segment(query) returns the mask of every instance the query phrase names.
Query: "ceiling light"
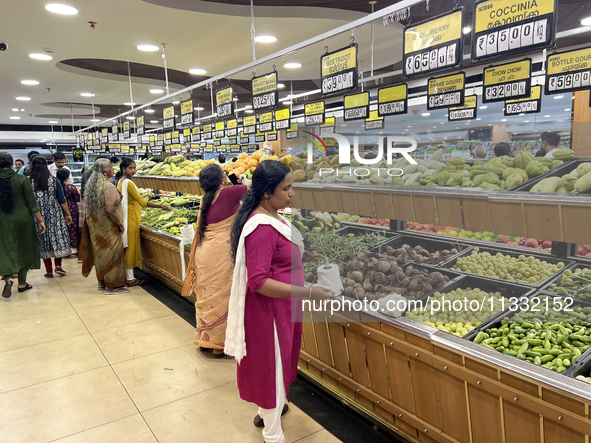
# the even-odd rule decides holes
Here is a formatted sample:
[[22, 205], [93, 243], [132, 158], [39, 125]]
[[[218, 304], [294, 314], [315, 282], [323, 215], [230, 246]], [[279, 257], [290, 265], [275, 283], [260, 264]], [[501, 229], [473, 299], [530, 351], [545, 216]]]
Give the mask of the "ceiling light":
[[22, 118], [18, 116], [17, 116], [10, 116], [9, 118], [12, 120], [18, 120]]
[[346, 125], [348, 124], [342, 124], [339, 126], [344, 127], [348, 126]]
[[160, 94], [164, 92], [164, 90], [160, 89], [150, 89], [149, 92], [153, 94]]
[[481, 106], [478, 108], [482, 110], [487, 109], [488, 106], [484, 105], [482, 106]]
[[426, 117], [430, 116], [430, 113], [429, 112], [427, 112], [420, 114], [424, 117]]
[[290, 100], [286, 101], [281, 102], [285, 105], [290, 105], [294, 103]]
[[194, 110], [199, 111], [203, 111], [204, 109], [203, 107], [199, 106], [198, 107], [194, 107]]
[[251, 113], [255, 112], [251, 109], [247, 109], [246, 111], [245, 109], [245, 113]]
[[[447, 122], [440, 122], [441, 125], [443, 125]], [[447, 116], [447, 115], [446, 114], [446, 116]]]
[[199, 68], [189, 69], [189, 73], [195, 75], [202, 75], [206, 73], [206, 70]]
[[173, 105], [177, 105], [180, 104], [180, 101], [176, 100], [174, 100], [171, 102]]
[[19, 108], [12, 108], [12, 111], [15, 112], [19, 112]]
[[251, 105], [247, 105], [246, 104], [245, 109], [250, 109], [253, 107]]
[[32, 99], [29, 97], [20, 96], [15, 98], [17, 99], [15, 100], [24, 101], [29, 101]]
[[150, 120], [150, 123], [155, 124], [159, 123], [158, 122], [158, 120]]
[[46, 10], [55, 13], [65, 15], [74, 15], [78, 13], [77, 9], [71, 6], [60, 4], [47, 4], [45, 7]]
[[410, 126], [407, 126], [407, 128], [412, 128], [412, 125], [408, 125]]
[[551, 116], [549, 115], [545, 115], [544, 118], [548, 118]]
[[238, 101], [238, 97], [234, 97], [233, 100], [233, 101], [237, 102]]
[[432, 128], [437, 128], [437, 126], [433, 126]]
[[126, 116], [126, 119], [130, 120], [134, 120], [136, 118], [133, 116]]
[[153, 113], [156, 111], [152, 109], [147, 109], [143, 112], [148, 113]]
[[96, 95], [92, 93], [84, 92], [85, 93], [80, 93], [80, 96], [85, 97], [93, 97]]
[[176, 115], [175, 114], [175, 118], [178, 118], [180, 116]]
[[30, 58], [38, 60], [51, 60], [52, 58], [52, 56], [42, 53], [32, 53], [28, 55]]
[[480, 121], [482, 119], [480, 118], [476, 118], [476, 121]]
[[56, 121], [48, 121], [49, 124], [57, 124], [60, 122]]
[[584, 26], [591, 26], [591, 16], [589, 17], [587, 17], [581, 20], [581, 24]]
[[564, 95], [556, 95], [553, 97], [555, 100], [564, 98]]
[[359, 132], [360, 131], [356, 131], [357, 135]]
[[463, 33], [465, 34], [469, 34], [471, 31], [471, 27], [467, 26], [463, 28]]
[[300, 68], [303, 66], [299, 63], [295, 62], [291, 62], [289, 63], [285, 63], [284, 66], [285, 68], [290, 69], [295, 69]]
[[124, 105], [127, 106], [134, 106], [137, 104], [129, 102], [125, 102]]
[[503, 119], [500, 121], [505, 122], [507, 121], [507, 119]]
[[100, 122], [100, 119], [90, 119], [90, 121], [94, 123], [99, 122]]
[[285, 86], [283, 83], [278, 83], [277, 86], [278, 89], [282, 89], [286, 87]]
[[572, 110], [570, 108], [566, 108], [565, 110], [566, 112], [570, 112]]
[[157, 51], [160, 49], [159, 46], [155, 45], [146, 44], [142, 45], [138, 45], [137, 48], [138, 50], [148, 52], [152, 52]]
[[530, 121], [529, 120], [525, 120], [524, 123], [529, 123]]
[[524, 116], [525, 114], [524, 113], [520, 113], [519, 116]]
[[26, 85], [39, 85], [39, 81], [33, 80], [23, 80], [22, 79], [21, 84]]
[[278, 40], [276, 39], [278, 38], [268, 35], [270, 36], [259, 36], [255, 37], [255, 41], [259, 43], [272, 43]]

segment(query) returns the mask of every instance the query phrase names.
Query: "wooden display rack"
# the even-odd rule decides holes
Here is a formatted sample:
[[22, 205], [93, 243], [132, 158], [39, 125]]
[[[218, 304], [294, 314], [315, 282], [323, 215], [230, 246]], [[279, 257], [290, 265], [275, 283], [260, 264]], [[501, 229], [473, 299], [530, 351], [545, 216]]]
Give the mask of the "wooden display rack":
[[132, 180], [136, 185], [137, 187], [142, 188], [155, 189], [172, 192], [180, 192], [188, 194], [203, 195], [204, 193], [200, 186], [199, 179], [196, 177], [189, 178], [181, 177], [177, 178], [173, 177], [138, 176], [137, 176], [133, 176]]

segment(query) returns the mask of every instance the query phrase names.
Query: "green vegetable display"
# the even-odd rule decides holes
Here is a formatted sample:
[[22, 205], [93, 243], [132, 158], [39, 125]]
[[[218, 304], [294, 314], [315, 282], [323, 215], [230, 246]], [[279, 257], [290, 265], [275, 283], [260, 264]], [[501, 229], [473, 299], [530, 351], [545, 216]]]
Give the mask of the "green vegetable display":
[[455, 264], [451, 269], [458, 271], [528, 284], [537, 285], [559, 271], [564, 267], [564, 263], [560, 262], [556, 264], [549, 263], [536, 258], [532, 256], [527, 256], [521, 255], [517, 258], [499, 253], [492, 255], [488, 252], [479, 252], [480, 248], [475, 248], [468, 257], [459, 257]]
[[556, 293], [560, 295], [573, 297], [581, 299], [591, 300], [591, 269], [586, 269], [578, 268], [573, 271], [569, 269], [565, 270], [564, 272], [555, 282], [548, 286], [547, 290]]
[[509, 319], [504, 318], [498, 328], [490, 328], [480, 332], [474, 337], [473, 341], [490, 348], [549, 369], [562, 373], [584, 353], [591, 345], [591, 308], [578, 306], [568, 307], [572, 312], [565, 310], [569, 304], [565, 301], [546, 296], [539, 296], [529, 301], [528, 309], [518, 313]]

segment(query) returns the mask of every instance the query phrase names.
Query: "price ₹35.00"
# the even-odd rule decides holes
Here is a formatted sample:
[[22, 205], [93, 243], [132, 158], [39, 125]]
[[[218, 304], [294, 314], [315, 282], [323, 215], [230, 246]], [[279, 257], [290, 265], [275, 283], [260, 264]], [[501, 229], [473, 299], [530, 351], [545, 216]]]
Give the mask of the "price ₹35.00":
[[328, 94], [338, 92], [342, 90], [350, 89], [354, 87], [354, 71], [348, 71], [329, 77], [323, 79], [322, 84], [322, 94]]

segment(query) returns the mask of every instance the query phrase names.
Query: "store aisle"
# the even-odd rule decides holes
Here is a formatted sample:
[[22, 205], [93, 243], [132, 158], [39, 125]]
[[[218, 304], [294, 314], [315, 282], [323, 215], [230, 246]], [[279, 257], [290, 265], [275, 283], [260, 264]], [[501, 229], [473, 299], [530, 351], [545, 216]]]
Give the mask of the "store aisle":
[[[58, 441], [62, 443], [127, 442], [262, 442], [261, 430], [251, 425], [258, 408], [239, 399], [236, 384], [235, 361], [230, 359], [218, 360], [197, 350], [193, 343], [194, 328], [170, 309], [139, 287], [132, 288], [128, 295], [107, 296], [97, 291], [95, 278], [84, 279], [75, 260], [64, 260], [67, 277], [46, 280], [41, 271], [31, 271], [28, 280], [35, 288], [20, 295], [14, 288], [11, 299], [0, 299], [0, 417], [1, 441], [10, 443]], [[340, 441], [292, 404], [282, 422], [287, 442], [327, 443]]]

